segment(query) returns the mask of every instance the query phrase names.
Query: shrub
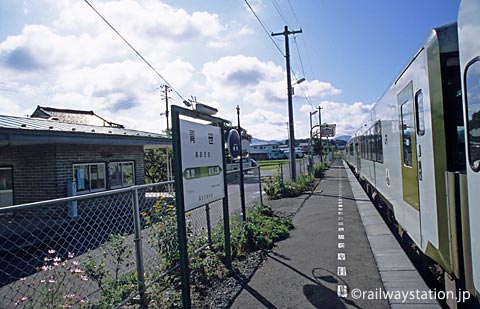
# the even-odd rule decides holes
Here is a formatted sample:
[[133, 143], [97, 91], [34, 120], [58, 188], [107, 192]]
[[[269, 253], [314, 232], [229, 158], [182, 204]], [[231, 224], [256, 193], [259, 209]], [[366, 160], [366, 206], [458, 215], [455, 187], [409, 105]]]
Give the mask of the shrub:
[[314, 173], [314, 177], [317, 178], [323, 178], [325, 172], [329, 167], [330, 166], [326, 163], [317, 163], [313, 165]]
[[312, 182], [310, 178], [307, 176], [302, 175], [297, 177], [297, 181], [295, 182], [290, 181], [286, 182], [283, 182], [280, 176], [276, 175], [272, 181], [266, 184], [265, 191], [269, 199], [273, 200], [282, 198], [287, 197], [296, 197], [300, 195], [305, 191], [311, 189]]
[[[273, 247], [274, 242], [287, 238], [289, 235], [289, 231], [294, 227], [290, 219], [277, 217], [269, 206], [262, 205], [253, 207], [247, 210], [247, 222], [243, 227], [239, 215], [232, 217], [230, 226], [231, 236], [232, 258], [244, 255], [251, 251], [270, 249]], [[212, 238], [216, 250], [224, 250], [224, 241], [223, 226], [219, 225], [214, 230]]]

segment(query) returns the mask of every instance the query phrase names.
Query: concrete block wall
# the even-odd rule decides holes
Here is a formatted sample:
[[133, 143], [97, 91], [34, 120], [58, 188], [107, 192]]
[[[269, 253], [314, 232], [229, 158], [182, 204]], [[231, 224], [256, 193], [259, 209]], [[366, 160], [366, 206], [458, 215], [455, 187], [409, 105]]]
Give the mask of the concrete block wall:
[[67, 196], [67, 184], [73, 180], [73, 164], [92, 163], [105, 163], [107, 178], [107, 190], [109, 189], [108, 170], [108, 163], [113, 162], [133, 161], [135, 170], [135, 184], [143, 184], [145, 171], [143, 146], [109, 145], [51, 144], [15, 146], [6, 146], [1, 148], [0, 157], [0, 167], [13, 167], [14, 204], [19, 204], [63, 197]]

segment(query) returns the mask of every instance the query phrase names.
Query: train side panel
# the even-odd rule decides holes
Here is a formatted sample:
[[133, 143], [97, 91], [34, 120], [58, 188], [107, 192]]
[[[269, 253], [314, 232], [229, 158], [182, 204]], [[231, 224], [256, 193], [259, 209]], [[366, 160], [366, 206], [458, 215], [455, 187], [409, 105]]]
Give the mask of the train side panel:
[[[465, 268], [471, 267], [471, 278], [467, 278], [466, 286], [471, 292], [476, 291], [478, 298], [480, 294], [480, 223], [479, 225], [480, 216], [480, 110], [480, 2], [473, 0], [463, 0], [461, 3], [458, 18], [458, 26], [461, 76], [464, 108], [464, 119], [466, 126], [465, 134], [467, 161], [466, 168], [467, 172], [468, 192], [468, 208], [463, 215], [467, 217], [469, 233], [466, 237], [470, 237], [470, 247], [466, 244], [465, 249], [465, 253], [470, 255], [470, 261], [467, 261]], [[471, 265], [467, 264], [471, 261]]]

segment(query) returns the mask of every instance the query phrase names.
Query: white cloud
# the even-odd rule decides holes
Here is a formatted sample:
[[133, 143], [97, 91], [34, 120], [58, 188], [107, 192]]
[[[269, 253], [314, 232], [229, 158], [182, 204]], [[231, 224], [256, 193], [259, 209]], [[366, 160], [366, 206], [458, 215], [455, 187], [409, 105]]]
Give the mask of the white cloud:
[[268, 140], [275, 139], [284, 139], [287, 135], [287, 119], [286, 115], [283, 115], [273, 111], [261, 108], [256, 108], [252, 113], [243, 114], [241, 119], [242, 123], [242, 127], [247, 128], [248, 132], [252, 135], [257, 138]]
[[374, 104], [367, 104], [360, 102], [356, 102], [352, 104], [341, 103], [332, 101], [323, 101], [319, 104], [322, 108], [322, 123], [337, 124], [337, 135], [352, 135], [360, 126], [372, 108]]

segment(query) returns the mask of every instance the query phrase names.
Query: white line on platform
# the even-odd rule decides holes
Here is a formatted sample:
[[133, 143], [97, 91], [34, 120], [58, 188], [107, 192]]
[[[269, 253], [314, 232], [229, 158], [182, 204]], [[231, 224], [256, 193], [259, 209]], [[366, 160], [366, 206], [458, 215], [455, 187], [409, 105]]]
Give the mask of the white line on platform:
[[348, 290], [346, 285], [337, 285], [337, 294], [339, 297], [346, 298], [348, 295]]

